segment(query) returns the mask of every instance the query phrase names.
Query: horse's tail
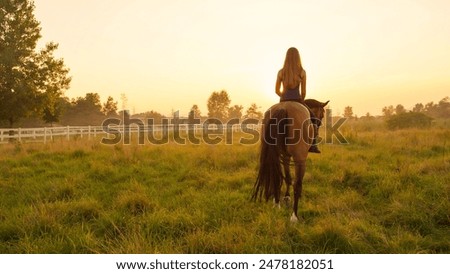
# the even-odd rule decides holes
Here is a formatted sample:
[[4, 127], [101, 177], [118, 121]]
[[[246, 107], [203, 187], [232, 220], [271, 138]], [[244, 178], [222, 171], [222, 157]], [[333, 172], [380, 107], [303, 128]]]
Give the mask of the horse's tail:
[[266, 112], [263, 122], [260, 159], [258, 176], [254, 186], [254, 190], [252, 200], [261, 200], [263, 195], [267, 202], [272, 196], [280, 198], [281, 185], [283, 180], [282, 166], [281, 163], [281, 158], [286, 152], [287, 120], [288, 114], [285, 109], [277, 109], [271, 113], [270, 111]]

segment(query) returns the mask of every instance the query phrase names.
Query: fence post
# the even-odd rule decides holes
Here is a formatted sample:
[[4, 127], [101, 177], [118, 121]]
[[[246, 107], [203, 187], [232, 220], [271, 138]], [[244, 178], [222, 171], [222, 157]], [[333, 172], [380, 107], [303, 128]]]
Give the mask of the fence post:
[[91, 127], [89, 124], [88, 129], [88, 140], [92, 139], [91, 138]]
[[20, 143], [21, 141], [21, 128], [18, 128], [18, 139]]
[[67, 140], [70, 141], [70, 126], [67, 126], [66, 130], [67, 128]]
[[44, 126], [44, 144], [46, 144], [47, 130], [46, 126], [45, 128]]

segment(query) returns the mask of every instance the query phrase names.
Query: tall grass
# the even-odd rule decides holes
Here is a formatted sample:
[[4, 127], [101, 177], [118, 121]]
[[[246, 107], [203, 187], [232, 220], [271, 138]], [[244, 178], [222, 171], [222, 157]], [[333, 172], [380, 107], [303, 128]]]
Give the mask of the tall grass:
[[322, 154], [309, 156], [299, 213], [303, 221], [294, 225], [289, 222], [290, 208], [275, 209], [271, 203], [255, 203], [249, 201], [257, 170], [259, 146], [229, 145], [133, 145], [104, 146], [97, 140], [56, 141], [46, 144], [8, 144], [0, 147], [0, 253], [446, 253], [450, 252], [449, 216], [450, 170], [449, 144], [450, 130], [444, 127], [427, 130], [414, 129], [389, 132], [378, 129], [376, 125], [365, 130], [349, 124], [344, 133], [350, 145], [321, 145]]

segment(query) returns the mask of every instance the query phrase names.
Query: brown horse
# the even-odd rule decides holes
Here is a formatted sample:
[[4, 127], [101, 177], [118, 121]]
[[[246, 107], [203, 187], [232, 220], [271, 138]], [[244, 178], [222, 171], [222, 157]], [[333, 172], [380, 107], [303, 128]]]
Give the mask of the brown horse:
[[[303, 179], [306, 168], [306, 161], [314, 134], [314, 126], [310, 118], [310, 113], [307, 107], [297, 102], [288, 101], [278, 103], [273, 106], [265, 113], [261, 131], [261, 146], [259, 172], [254, 188], [252, 200], [260, 200], [263, 196], [267, 202], [273, 196], [275, 204], [279, 205], [283, 178], [285, 179], [286, 186], [285, 200], [290, 201], [290, 187], [292, 184], [292, 178], [290, 174], [290, 161], [292, 156], [295, 168], [294, 195], [293, 212], [291, 216], [291, 221], [294, 222], [298, 221], [298, 203], [301, 196]], [[317, 119], [322, 120], [325, 112], [324, 108], [329, 102], [323, 103], [312, 99], [304, 101]]]

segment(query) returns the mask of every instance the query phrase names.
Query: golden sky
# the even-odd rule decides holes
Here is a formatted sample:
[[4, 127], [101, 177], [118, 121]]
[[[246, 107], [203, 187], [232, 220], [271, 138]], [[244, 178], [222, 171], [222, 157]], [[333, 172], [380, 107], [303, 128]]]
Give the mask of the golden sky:
[[352, 106], [355, 113], [361, 116], [368, 112], [374, 115], [381, 114], [382, 107], [402, 103], [408, 110], [416, 103], [436, 102], [450, 94], [450, 0], [400, 0], [374, 1], [352, 0], [337, 1], [277, 0], [178, 1], [164, 0], [35, 0], [36, 16], [42, 27], [42, 43], [54, 41], [60, 44], [58, 56], [63, 57], [73, 79], [70, 90], [65, 94], [70, 98], [81, 96], [88, 92], [98, 92], [103, 102], [111, 94], [121, 105], [120, 94], [125, 93], [128, 99], [127, 108], [137, 113], [152, 109], [168, 116], [174, 110], [179, 110], [181, 115], [186, 115], [193, 104], [198, 104], [203, 115], [207, 115], [206, 102], [212, 91], [228, 90], [233, 105], [242, 105], [246, 108], [255, 102], [264, 110], [278, 101], [274, 90], [276, 74], [283, 64], [286, 50], [291, 46], [298, 47], [307, 76], [307, 97], [324, 101], [329, 100], [335, 114], [342, 114], [345, 106]]

